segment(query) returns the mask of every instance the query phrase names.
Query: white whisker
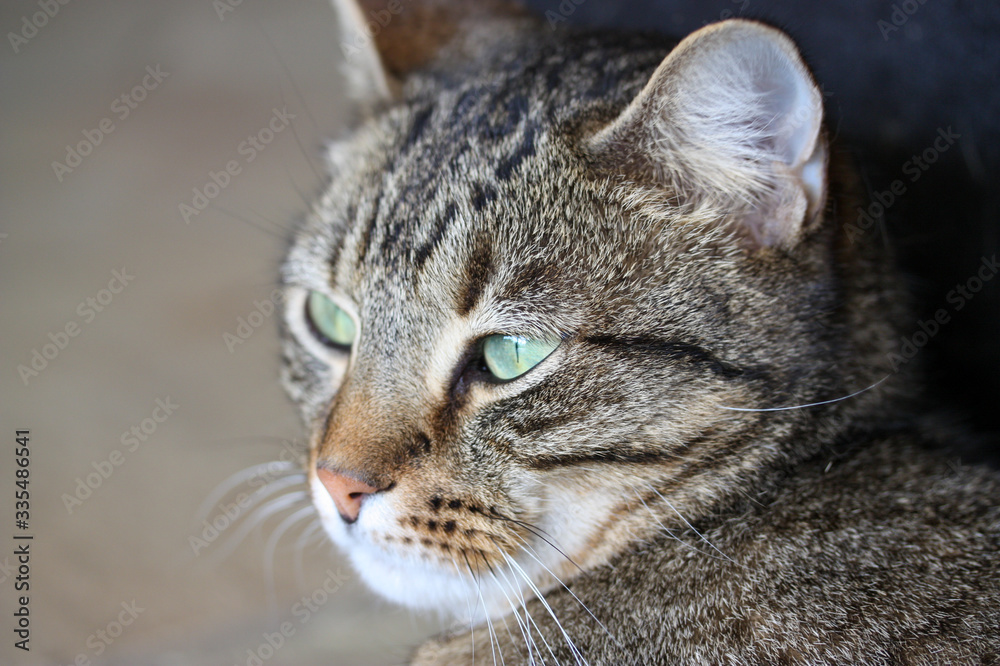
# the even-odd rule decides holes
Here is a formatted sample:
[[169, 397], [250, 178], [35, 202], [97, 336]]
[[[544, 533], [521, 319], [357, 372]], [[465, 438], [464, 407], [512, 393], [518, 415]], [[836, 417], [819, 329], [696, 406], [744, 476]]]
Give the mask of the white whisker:
[[196, 512], [193, 524], [198, 525], [207, 518], [209, 514], [219, 501], [235, 488], [250, 478], [267, 473], [272, 470], [283, 472], [282, 476], [293, 473], [301, 468], [293, 462], [271, 461], [266, 463], [262, 463], [245, 468], [232, 474], [217, 485], [203, 501]]
[[[529, 663], [534, 665], [534, 660], [532, 648], [534, 644], [530, 634], [530, 630], [517, 612], [517, 606], [508, 594], [496, 574], [491, 567], [491, 575], [496, 585], [507, 600], [509, 605], [524, 639], [528, 649]], [[504, 575], [505, 580], [509, 581], [501, 569], [501, 575]], [[516, 593], [518, 587], [512, 586]], [[514, 643], [513, 635], [510, 642]], [[504, 621], [506, 627], [506, 620], [504, 615]], [[521, 600], [523, 602], [523, 596]]]
[[633, 487], [631, 488], [641, 503], [646, 507], [653, 519], [663, 532], [683, 546], [703, 556], [715, 559], [724, 559], [710, 553], [703, 551], [696, 547], [688, 543], [675, 534], [661, 522], [658, 516], [652, 510], [639, 493], [637, 489]]
[[852, 398], [860, 394], [875, 388], [884, 382], [893, 375], [889, 374], [870, 386], [843, 397], [834, 399], [807, 404], [783, 407], [754, 409], [752, 408], [742, 408], [717, 405], [718, 408], [727, 410], [743, 412], [770, 412], [800, 409], [834, 403]]
[[245, 521], [222, 547], [212, 555], [208, 561], [211, 566], [216, 566], [230, 555], [256, 527], [258, 527], [272, 515], [309, 499], [308, 493], [304, 491], [294, 491], [273, 499], [262, 505]]
[[305, 588], [304, 563], [304, 550], [308, 546], [310, 541], [318, 534], [322, 533], [323, 528], [321, 519], [317, 514], [313, 522], [301, 533], [296, 541], [294, 546], [296, 554], [295, 567], [295, 576], [297, 586], [301, 589]]
[[620, 642], [582, 600], [553, 572], [538, 558], [529, 544], [522, 539], [522, 550], [533, 559], [561, 585], [600, 626], [605, 632], [619, 647], [623, 647]]
[[[483, 606], [486, 621], [491, 644], [491, 649], [493, 662], [493, 666], [496, 666], [497, 651], [499, 647], [499, 641], [496, 636], [495, 630], [491, 621], [486, 603], [482, 593], [480, 576], [476, 576], [467, 555], [463, 551], [463, 557], [465, 560], [470, 573], [477, 584], [477, 590], [480, 602]], [[503, 661], [502, 650], [500, 654], [501, 664]]]
[[537, 587], [514, 559], [509, 557], [507, 554], [500, 551], [506, 560], [521, 576], [533, 591], [540, 602], [545, 608], [556, 624], [570, 648], [571, 652], [574, 656], [576, 663], [587, 665], [588, 663], [556, 616], [553, 610], [545, 598]]
[[265, 545], [265, 551], [264, 567], [268, 580], [268, 609], [277, 609], [274, 573], [274, 561], [279, 540], [292, 526], [310, 515], [316, 515], [316, 509], [310, 504], [286, 517], [279, 523]]
[[[469, 629], [471, 637], [472, 647], [472, 653], [471, 662], [475, 665], [475, 637], [474, 633], [475, 621], [475, 613], [478, 608], [478, 600], [476, 600], [476, 606], [472, 605], [471, 598], [467, 603], [469, 622]], [[453, 554], [451, 558], [457, 572], [460, 577], [466, 573], [460, 568]], [[478, 588], [478, 582], [470, 569], [469, 574], [472, 581], [476, 583]]]
[[247, 509], [252, 511], [268, 497], [286, 489], [287, 488], [297, 486], [304, 486], [307, 478], [304, 473], [296, 473], [270, 482], [265, 486], [258, 489], [251, 494], [247, 503]]
[[[522, 589], [513, 583], [510, 583], [512, 588], [518, 596], [520, 601], [520, 607], [525, 611], [525, 623], [530, 622], [536, 629], [542, 641], [553, 660], [555, 664], [559, 663], [558, 659], [555, 655], [551, 647], [548, 643], [543, 632], [534, 620], [527, 606], [527, 601], [524, 596]], [[533, 645], [537, 651], [537, 645], [531, 637], [531, 631], [529, 626], [528, 630], [529, 640], [529, 658], [531, 657], [530, 648]], [[512, 568], [508, 565], [512, 575], [517, 576]], [[503, 579], [507, 580], [506, 574]], [[544, 665], [544, 657], [542, 662]]]
[[673, 510], [682, 521], [703, 541], [722, 556], [725, 559], [731, 563], [736, 564], [735, 561], [710, 542], [675, 508], [673, 504], [669, 501], [654, 487], [650, 485], [649, 487], [654, 491], [669, 508]]
[[[491, 648], [493, 660], [493, 666], [496, 666], [497, 662], [497, 653], [499, 650], [501, 664], [504, 664], [504, 658], [500, 649], [499, 640], [497, 636], [488, 612], [485, 615], [489, 634], [491, 643]], [[483, 600], [481, 589], [479, 591], [481, 600], [485, 609], [486, 606], [484, 598]]]

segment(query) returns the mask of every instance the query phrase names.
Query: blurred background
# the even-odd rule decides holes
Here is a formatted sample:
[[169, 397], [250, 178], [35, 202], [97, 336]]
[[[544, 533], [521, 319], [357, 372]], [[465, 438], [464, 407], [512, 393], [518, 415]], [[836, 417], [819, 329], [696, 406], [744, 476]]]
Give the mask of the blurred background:
[[[0, 47], [0, 346], [0, 442], [0, 612], [1, 664], [227, 664], [402, 664], [413, 645], [444, 626], [438, 618], [417, 618], [369, 595], [337, 552], [318, 533], [294, 482], [267, 499], [254, 494], [264, 481], [283, 478], [278, 467], [253, 468], [301, 449], [301, 427], [278, 382], [279, 355], [272, 295], [290, 228], [322, 183], [321, 141], [344, 130], [347, 111], [332, 12], [325, 1], [203, 0], [74, 3], [7, 0], [0, 8], [5, 43]], [[905, 186], [870, 228], [897, 249], [915, 303], [914, 328], [947, 303], [948, 291], [967, 282], [998, 249], [1000, 137], [1000, 9], [985, 2], [844, 2], [537, 0], [530, 2], [557, 31], [575, 23], [648, 29], [679, 35], [730, 15], [765, 18], [788, 29], [801, 44], [824, 90], [832, 132], [861, 165], [864, 187], [883, 195], [899, 179]], [[932, 400], [984, 435], [964, 456], [995, 461], [1000, 391], [1000, 280], [987, 281], [919, 353], [931, 371]], [[16, 570], [14, 533], [31, 534], [31, 653], [13, 648]], [[24, 532], [15, 528], [13, 453], [17, 429], [30, 430], [30, 525]], [[914, 155], [930, 163], [912, 173]]]

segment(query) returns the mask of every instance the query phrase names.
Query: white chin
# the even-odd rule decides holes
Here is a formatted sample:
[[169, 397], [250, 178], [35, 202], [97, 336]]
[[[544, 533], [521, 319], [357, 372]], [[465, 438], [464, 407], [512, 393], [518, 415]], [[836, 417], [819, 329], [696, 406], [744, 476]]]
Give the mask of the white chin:
[[357, 544], [349, 549], [349, 557], [362, 578], [374, 591], [395, 602], [414, 609], [437, 611], [453, 619], [480, 620], [485, 616], [483, 604], [476, 586], [467, 576], [461, 577], [454, 572], [445, 571], [440, 567], [424, 561], [394, 556], [368, 544]]
[[[434, 564], [413, 556], [394, 554], [351, 533], [339, 515], [329, 495], [317, 478], [313, 477], [310, 482], [314, 502], [325, 530], [333, 541], [347, 554], [361, 577], [375, 592], [392, 601], [414, 609], [437, 611], [452, 619], [479, 622], [488, 616], [496, 617], [511, 611], [510, 599], [525, 594], [522, 590], [502, 589], [487, 577], [478, 585], [467, 575], [459, 575], [453, 567]], [[373, 514], [382, 513], [374, 506], [369, 506]]]

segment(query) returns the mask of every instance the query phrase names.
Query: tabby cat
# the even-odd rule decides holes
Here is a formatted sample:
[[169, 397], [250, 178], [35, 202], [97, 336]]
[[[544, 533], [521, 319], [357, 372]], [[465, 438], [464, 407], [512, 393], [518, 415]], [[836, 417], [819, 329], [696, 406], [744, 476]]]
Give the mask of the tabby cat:
[[679, 43], [654, 36], [551, 29], [544, 20], [501, 1], [399, 0], [363, 3], [335, 0], [349, 82], [359, 115], [351, 134], [329, 145], [330, 183], [298, 230], [282, 273], [287, 287], [285, 382], [310, 429], [309, 487], [325, 529], [376, 592], [412, 608], [444, 610], [465, 623], [417, 649], [413, 664], [552, 664], [995, 663], [1000, 657], [1000, 481], [992, 470], [961, 467], [935, 451], [952, 438], [909, 407], [915, 378], [891, 361], [910, 322], [887, 260], [871, 238], [850, 239], [845, 230], [854, 185], [822, 126], [823, 98], [792, 41], [776, 28], [736, 19], [704, 27]]

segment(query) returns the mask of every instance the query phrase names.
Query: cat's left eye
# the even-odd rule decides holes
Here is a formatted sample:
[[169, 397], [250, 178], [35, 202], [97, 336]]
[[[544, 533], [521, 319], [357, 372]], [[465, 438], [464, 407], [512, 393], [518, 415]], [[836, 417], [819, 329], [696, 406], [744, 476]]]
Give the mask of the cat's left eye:
[[342, 308], [336, 304], [327, 296], [317, 291], [311, 291], [307, 297], [306, 306], [306, 313], [310, 326], [317, 338], [326, 345], [343, 349], [349, 349], [355, 340], [357, 329], [353, 318]]
[[511, 380], [524, 374], [540, 363], [554, 351], [561, 341], [558, 337], [533, 338], [513, 335], [493, 335], [486, 338], [483, 343], [483, 359], [487, 368], [494, 377], [501, 380]]

